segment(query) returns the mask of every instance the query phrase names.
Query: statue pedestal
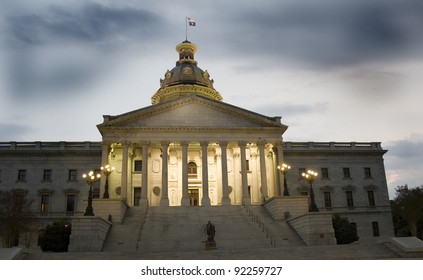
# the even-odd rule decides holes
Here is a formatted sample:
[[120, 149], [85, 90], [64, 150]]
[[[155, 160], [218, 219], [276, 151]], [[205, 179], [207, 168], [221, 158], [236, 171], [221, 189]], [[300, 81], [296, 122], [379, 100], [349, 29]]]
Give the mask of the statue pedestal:
[[213, 250], [217, 249], [216, 245], [216, 241], [214, 240], [206, 240], [208, 241], [203, 241], [205, 244], [205, 250]]

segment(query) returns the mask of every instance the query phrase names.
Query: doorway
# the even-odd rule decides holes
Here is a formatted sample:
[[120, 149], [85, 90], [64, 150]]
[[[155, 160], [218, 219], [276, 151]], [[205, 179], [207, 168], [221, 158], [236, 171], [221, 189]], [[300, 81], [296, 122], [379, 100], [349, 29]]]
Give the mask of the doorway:
[[199, 190], [197, 189], [188, 189], [188, 191], [190, 202], [190, 206], [199, 206]]
[[133, 202], [134, 206], [139, 206], [140, 204], [139, 205], [139, 201], [141, 198], [141, 187], [135, 187], [134, 189], [133, 196], [134, 200]]

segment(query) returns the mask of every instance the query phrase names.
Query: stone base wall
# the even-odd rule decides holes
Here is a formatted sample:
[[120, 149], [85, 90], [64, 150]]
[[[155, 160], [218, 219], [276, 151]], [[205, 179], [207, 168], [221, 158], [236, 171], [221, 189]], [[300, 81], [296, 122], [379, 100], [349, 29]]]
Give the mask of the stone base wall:
[[274, 197], [265, 202], [264, 206], [267, 211], [275, 221], [283, 221], [306, 214], [308, 211], [308, 197], [302, 196], [290, 196], [288, 197]]
[[85, 216], [83, 217], [72, 217], [72, 230], [70, 238], [70, 243], [68, 249], [69, 252], [98, 252], [102, 251], [103, 245], [106, 238], [108, 232], [112, 224], [100, 217], [92, 216]]
[[123, 221], [127, 208], [129, 207], [127, 203], [121, 199], [93, 199], [93, 210], [95, 215], [111, 222], [114, 224], [119, 224]]
[[302, 239], [308, 246], [325, 245], [337, 245], [334, 231], [332, 223], [332, 214], [321, 213], [317, 212], [318, 213], [313, 212], [297, 217], [291, 219], [287, 221], [290, 226], [295, 230]]

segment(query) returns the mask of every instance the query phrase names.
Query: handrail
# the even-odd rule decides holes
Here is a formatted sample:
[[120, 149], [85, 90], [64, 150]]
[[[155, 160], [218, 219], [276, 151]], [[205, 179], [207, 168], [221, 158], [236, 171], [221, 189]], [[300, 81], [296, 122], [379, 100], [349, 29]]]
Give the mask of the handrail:
[[274, 238], [273, 237], [270, 232], [265, 225], [261, 220], [259, 216], [255, 214], [252, 210], [247, 207], [247, 205], [243, 204], [244, 208], [246, 211], [249, 217], [251, 217], [251, 220], [256, 223], [258, 224], [259, 228], [261, 228], [263, 233], [265, 233], [266, 237], [270, 242], [270, 245], [274, 247], [276, 247], [276, 243]]

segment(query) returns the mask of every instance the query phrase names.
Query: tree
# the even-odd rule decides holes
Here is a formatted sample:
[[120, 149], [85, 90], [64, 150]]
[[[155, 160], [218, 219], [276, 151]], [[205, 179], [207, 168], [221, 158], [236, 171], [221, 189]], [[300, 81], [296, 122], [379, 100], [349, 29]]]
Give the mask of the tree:
[[28, 231], [31, 230], [32, 226], [36, 221], [35, 215], [32, 213], [31, 206], [32, 202], [26, 198], [27, 191], [21, 190], [16, 190], [12, 191], [6, 191], [0, 192], [0, 234], [2, 238], [3, 247], [8, 248], [18, 245], [20, 232]]
[[407, 222], [409, 230], [412, 236], [418, 236], [419, 232], [419, 227], [423, 222], [423, 185], [418, 187], [413, 188], [409, 188], [405, 185], [403, 186], [398, 186], [395, 191], [396, 191], [396, 196], [392, 203], [392, 207], [394, 220], [394, 223], [401, 220], [401, 218]]
[[356, 229], [354, 225], [349, 222], [347, 218], [343, 218], [341, 217], [337, 214], [335, 214], [332, 219], [333, 226], [335, 234], [335, 237], [337, 241], [337, 244], [349, 244], [355, 241], [357, 241], [360, 239], [357, 235]]

